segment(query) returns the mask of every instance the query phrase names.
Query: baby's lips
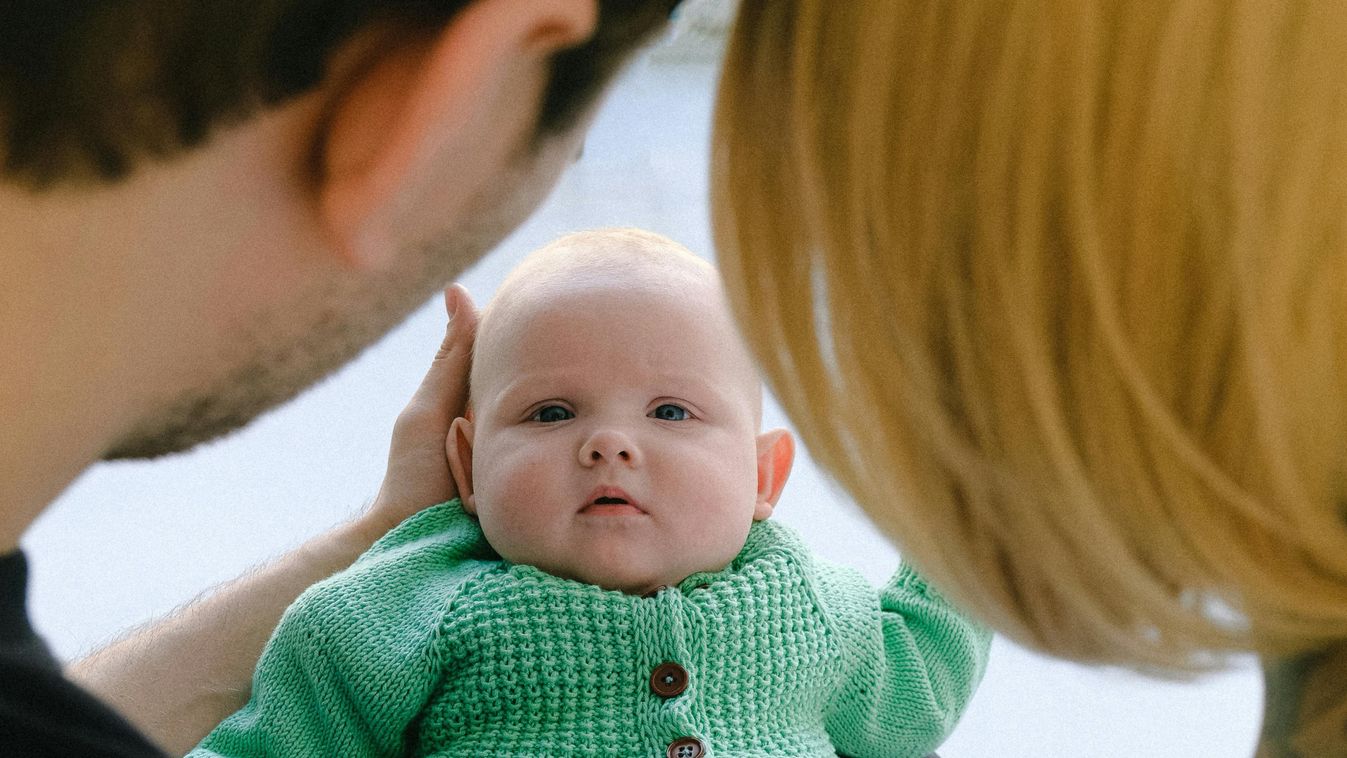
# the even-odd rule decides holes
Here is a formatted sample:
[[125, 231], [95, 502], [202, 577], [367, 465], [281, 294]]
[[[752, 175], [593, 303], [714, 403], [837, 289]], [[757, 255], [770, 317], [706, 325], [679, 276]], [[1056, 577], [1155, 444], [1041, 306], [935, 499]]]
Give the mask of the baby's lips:
[[594, 506], [605, 505], [628, 505], [643, 512], [645, 510], [640, 504], [624, 490], [615, 486], [606, 485], [595, 488], [582, 506], [582, 511]]

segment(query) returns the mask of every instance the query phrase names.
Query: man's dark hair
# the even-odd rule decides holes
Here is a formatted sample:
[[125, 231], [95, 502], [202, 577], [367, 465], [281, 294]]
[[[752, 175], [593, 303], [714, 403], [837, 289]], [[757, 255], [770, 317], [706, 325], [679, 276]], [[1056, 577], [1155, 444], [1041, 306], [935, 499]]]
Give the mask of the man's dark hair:
[[[114, 181], [128, 175], [141, 160], [171, 157], [203, 143], [217, 127], [238, 121], [313, 89], [323, 80], [332, 54], [357, 31], [378, 23], [419, 36], [448, 23], [471, 0], [2, 0], [0, 8], [0, 176], [38, 189], [65, 182]], [[539, 137], [564, 129], [593, 98], [631, 50], [663, 25], [678, 0], [601, 0], [598, 30], [587, 43], [555, 54], [536, 133]]]

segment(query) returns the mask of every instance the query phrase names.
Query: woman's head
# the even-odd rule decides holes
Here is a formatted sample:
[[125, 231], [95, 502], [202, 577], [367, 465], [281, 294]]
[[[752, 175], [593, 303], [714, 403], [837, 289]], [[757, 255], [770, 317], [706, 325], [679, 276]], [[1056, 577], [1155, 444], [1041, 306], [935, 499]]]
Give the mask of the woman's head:
[[923, 2], [746, 0], [729, 55], [717, 115], [714, 209], [722, 269], [742, 327], [808, 446], [910, 558], [970, 609], [1022, 642], [1068, 657], [1149, 667], [1194, 667], [1212, 650], [1302, 648], [1347, 634], [1347, 136], [1347, 7], [1339, 3], [1194, 0], [1165, 3], [1045, 1]]

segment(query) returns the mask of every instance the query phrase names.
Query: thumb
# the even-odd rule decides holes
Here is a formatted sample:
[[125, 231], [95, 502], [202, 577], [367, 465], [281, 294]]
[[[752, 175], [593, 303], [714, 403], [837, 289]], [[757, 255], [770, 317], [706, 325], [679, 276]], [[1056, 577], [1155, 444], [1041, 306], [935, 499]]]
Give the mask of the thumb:
[[458, 344], [471, 348], [478, 321], [478, 315], [470, 294], [462, 284], [454, 283], [445, 289], [443, 295], [448, 322], [446, 336], [435, 359], [440, 360]]
[[425, 411], [431, 411], [447, 425], [454, 417], [462, 415], [466, 406], [473, 345], [478, 323], [478, 313], [467, 290], [460, 284], [455, 283], [444, 290], [444, 301], [449, 320], [445, 336], [425, 376], [413, 396], [412, 402]]

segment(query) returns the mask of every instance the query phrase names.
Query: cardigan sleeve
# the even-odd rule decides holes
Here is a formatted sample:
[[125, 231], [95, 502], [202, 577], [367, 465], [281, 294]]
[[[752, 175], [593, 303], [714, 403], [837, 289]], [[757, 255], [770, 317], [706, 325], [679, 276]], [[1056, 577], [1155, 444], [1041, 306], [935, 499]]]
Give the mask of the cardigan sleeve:
[[310, 588], [287, 610], [258, 662], [249, 703], [210, 733], [188, 758], [245, 758], [258, 755], [292, 758], [391, 756], [402, 754], [408, 728], [427, 702], [444, 672], [436, 648], [444, 611], [463, 580], [481, 569], [489, 551], [476, 526], [453, 501], [420, 513], [394, 529], [348, 570]]
[[832, 608], [846, 674], [827, 714], [826, 728], [839, 754], [856, 758], [875, 757], [926, 756], [950, 734], [984, 674], [991, 635], [987, 630], [959, 613], [914, 571], [905, 566], [876, 594], [864, 579], [845, 569], [825, 567], [820, 599]]

